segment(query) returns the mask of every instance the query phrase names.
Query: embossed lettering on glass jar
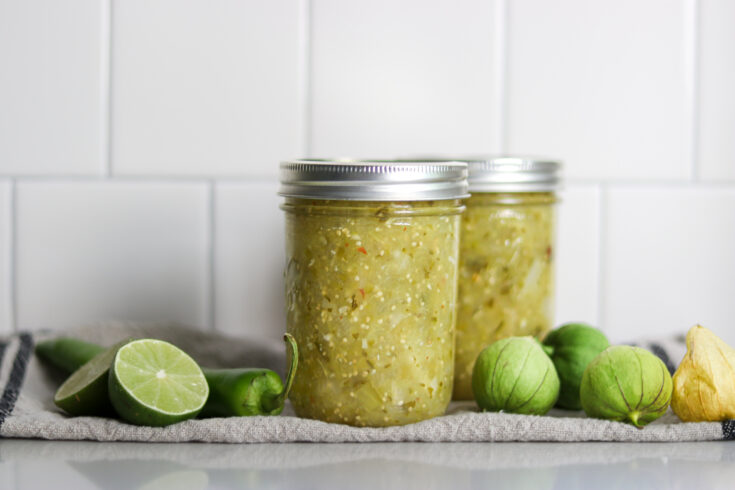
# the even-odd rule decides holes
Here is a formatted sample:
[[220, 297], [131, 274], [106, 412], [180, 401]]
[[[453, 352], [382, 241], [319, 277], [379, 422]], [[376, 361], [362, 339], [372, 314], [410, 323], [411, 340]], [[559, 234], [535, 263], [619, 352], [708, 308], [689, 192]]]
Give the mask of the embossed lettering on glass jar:
[[287, 262], [285, 276], [288, 330], [300, 345], [299, 371], [289, 398], [299, 416], [359, 426], [383, 426], [407, 424], [443, 414], [451, 398], [454, 367], [454, 344], [459, 245], [459, 217], [464, 208], [460, 199], [466, 197], [466, 164], [457, 162], [349, 162], [298, 161], [281, 164], [281, 195], [285, 196]]
[[540, 336], [552, 328], [554, 303], [554, 204], [556, 200], [554, 191], [558, 183], [557, 173], [560, 166], [559, 162], [510, 157], [468, 160], [471, 198], [466, 201], [467, 210], [462, 217], [454, 395], [454, 399], [472, 399], [471, 378], [474, 362], [481, 351], [496, 340], [511, 336]]

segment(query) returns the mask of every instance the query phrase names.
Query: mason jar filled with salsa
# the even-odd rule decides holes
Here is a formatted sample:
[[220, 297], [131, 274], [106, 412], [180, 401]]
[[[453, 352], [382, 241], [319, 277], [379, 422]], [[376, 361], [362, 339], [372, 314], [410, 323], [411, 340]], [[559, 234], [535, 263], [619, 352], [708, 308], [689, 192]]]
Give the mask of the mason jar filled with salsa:
[[467, 164], [457, 162], [379, 161], [326, 161], [304, 160], [281, 163], [281, 194], [285, 198], [282, 208], [286, 214], [286, 249], [285, 286], [288, 330], [300, 345], [299, 369], [289, 398], [298, 416], [357, 426], [386, 426], [408, 424], [443, 414], [451, 398], [454, 373], [454, 347], [459, 250], [460, 216], [464, 209], [462, 199], [467, 197]]
[[554, 240], [557, 175], [560, 166], [559, 162], [515, 157], [492, 158], [468, 160], [470, 197], [466, 202], [466, 210], [461, 219], [461, 233], [454, 394], [453, 399], [472, 400], [471, 376], [475, 360], [484, 348], [499, 339], [511, 336], [543, 336], [553, 325], [554, 303]]

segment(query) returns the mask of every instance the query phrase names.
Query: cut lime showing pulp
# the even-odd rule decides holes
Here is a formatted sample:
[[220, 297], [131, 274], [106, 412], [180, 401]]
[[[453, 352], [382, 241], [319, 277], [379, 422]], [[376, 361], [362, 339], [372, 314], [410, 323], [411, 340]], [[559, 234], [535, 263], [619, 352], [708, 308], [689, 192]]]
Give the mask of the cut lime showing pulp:
[[209, 388], [201, 369], [192, 358], [175, 346], [164, 341], [151, 339], [141, 339], [129, 343], [119, 349], [112, 364], [109, 375], [109, 391], [110, 401], [121, 418], [135, 425], [164, 426], [195, 417], [203, 407], [209, 394]]
[[119, 348], [128, 342], [128, 340], [118, 343], [98, 354], [71, 374], [63, 384], [57, 390], [54, 397], [54, 403], [68, 413], [75, 416], [88, 415], [94, 415], [101, 416], [113, 414], [114, 412], [108, 396], [108, 371]]

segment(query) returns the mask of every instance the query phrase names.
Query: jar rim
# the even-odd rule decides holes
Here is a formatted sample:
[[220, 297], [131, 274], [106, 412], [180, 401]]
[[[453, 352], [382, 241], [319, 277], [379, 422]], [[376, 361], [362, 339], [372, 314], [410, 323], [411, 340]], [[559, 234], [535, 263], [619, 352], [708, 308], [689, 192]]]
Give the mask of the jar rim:
[[285, 197], [332, 200], [384, 201], [419, 201], [460, 199], [468, 197], [468, 162], [453, 160], [435, 160], [413, 159], [386, 160], [376, 159], [363, 160], [347, 159], [300, 159], [282, 162], [280, 166], [280, 186], [278, 194]]
[[468, 180], [469, 192], [507, 192], [511, 193], [526, 192], [553, 192], [560, 187], [560, 172], [563, 164], [557, 160], [543, 157], [516, 155], [463, 155], [465, 156], [448, 157], [440, 156], [427, 158], [427, 161], [440, 161], [447, 158], [457, 161], [462, 161], [468, 163]]

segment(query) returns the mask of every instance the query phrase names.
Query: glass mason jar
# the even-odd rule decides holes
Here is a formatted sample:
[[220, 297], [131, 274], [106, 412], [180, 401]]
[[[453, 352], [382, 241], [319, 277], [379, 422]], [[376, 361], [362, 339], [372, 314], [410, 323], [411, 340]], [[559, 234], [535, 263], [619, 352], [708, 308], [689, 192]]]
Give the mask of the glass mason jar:
[[471, 376], [476, 358], [484, 348], [499, 339], [511, 336], [542, 336], [553, 327], [554, 301], [554, 249], [555, 210], [558, 162], [535, 160], [524, 158], [500, 157], [469, 161], [469, 183], [471, 196], [466, 202], [467, 211], [462, 216], [454, 397], [458, 400], [472, 399]]
[[286, 255], [285, 284], [288, 332], [296, 338], [300, 348], [298, 372], [289, 398], [298, 416], [358, 426], [387, 426], [411, 423], [443, 414], [451, 398], [454, 367], [454, 346], [459, 245], [460, 214], [464, 209], [461, 199], [467, 196], [466, 163], [457, 162], [335, 162], [307, 160], [281, 163], [281, 195], [286, 198], [282, 206], [286, 213]]

